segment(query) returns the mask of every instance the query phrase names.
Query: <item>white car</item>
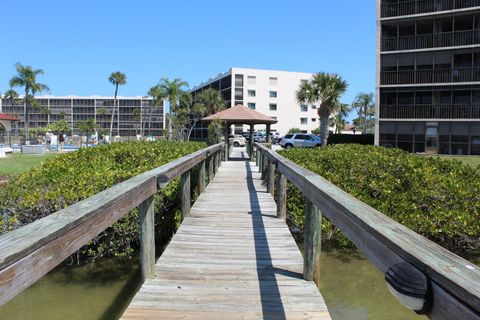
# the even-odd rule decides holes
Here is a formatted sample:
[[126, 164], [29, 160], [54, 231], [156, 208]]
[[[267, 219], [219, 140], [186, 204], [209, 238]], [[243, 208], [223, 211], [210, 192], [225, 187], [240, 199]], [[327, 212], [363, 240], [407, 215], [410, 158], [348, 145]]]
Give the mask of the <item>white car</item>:
[[246, 140], [242, 135], [236, 134], [235, 135], [231, 134], [229, 136], [229, 143], [235, 147], [242, 147], [246, 145]]

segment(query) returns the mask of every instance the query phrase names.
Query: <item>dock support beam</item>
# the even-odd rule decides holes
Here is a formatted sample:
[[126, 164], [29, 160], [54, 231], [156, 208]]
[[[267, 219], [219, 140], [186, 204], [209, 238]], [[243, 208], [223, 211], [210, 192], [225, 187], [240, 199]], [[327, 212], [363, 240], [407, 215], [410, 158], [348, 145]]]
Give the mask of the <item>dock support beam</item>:
[[213, 172], [215, 158], [212, 154], [209, 158], [208, 156], [208, 177], [209, 185], [212, 182], [214, 174], [214, 170]]
[[250, 161], [254, 160], [253, 159], [253, 153], [254, 147], [253, 149], [254, 143], [254, 125], [252, 124], [250, 124], [249, 141], [249, 153]]
[[205, 191], [206, 183], [206, 165], [205, 160], [204, 160], [199, 163], [198, 182], [198, 190], [199, 194], [203, 193]]
[[180, 208], [182, 215], [182, 220], [189, 216], [190, 216], [190, 207], [191, 197], [190, 184], [191, 186], [190, 177], [190, 171], [187, 171], [181, 175], [180, 188]]
[[321, 242], [321, 222], [322, 218], [319, 210], [308, 198], [304, 197], [305, 201], [305, 217], [304, 240], [305, 238], [304, 247], [304, 279], [310, 281], [314, 281], [318, 288], [320, 280], [320, 264]]
[[271, 161], [268, 158], [267, 160], [267, 192], [269, 192], [273, 197], [274, 192], [274, 188], [275, 172], [275, 164]]
[[276, 182], [276, 187], [275, 185], [276, 192], [277, 214], [277, 218], [284, 220], [282, 221], [286, 221], [287, 201], [287, 178], [281, 173], [277, 171]]
[[141, 203], [138, 207], [140, 224], [140, 247], [141, 267], [142, 279], [144, 280], [154, 278], [155, 251], [154, 228], [154, 196], [152, 195]]

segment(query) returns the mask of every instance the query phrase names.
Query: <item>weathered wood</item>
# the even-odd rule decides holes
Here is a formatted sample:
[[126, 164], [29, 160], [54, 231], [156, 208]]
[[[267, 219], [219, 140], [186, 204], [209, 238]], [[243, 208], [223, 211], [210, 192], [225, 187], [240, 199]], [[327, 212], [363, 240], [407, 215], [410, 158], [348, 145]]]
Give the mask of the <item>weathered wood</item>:
[[392, 264], [404, 261], [408, 262], [423, 272], [436, 285], [432, 287], [435, 302], [431, 315], [431, 319], [450, 319], [448, 314], [443, 315], [437, 309], [451, 308], [456, 310], [458, 318], [470, 319], [472, 311], [480, 318], [480, 268], [416, 233], [355, 198], [314, 173], [269, 150], [257, 143], [256, 145], [267, 158], [277, 161], [277, 170], [286, 176], [288, 180], [301, 190], [307, 198], [363, 252], [381, 271], [385, 272]]
[[277, 217], [283, 220], [284, 221], [286, 221], [287, 203], [287, 180], [285, 176], [281, 173], [277, 171], [276, 183], [275, 190], [276, 188], [276, 193], [277, 213]]
[[184, 219], [189, 216], [190, 216], [191, 202], [191, 178], [190, 171], [187, 171], [181, 175], [180, 186], [180, 208], [182, 215], [182, 219]]
[[203, 193], [205, 191], [206, 183], [206, 167], [205, 160], [199, 163], [198, 182], [198, 189], [199, 193]]
[[208, 164], [208, 177], [209, 185], [212, 181], [214, 176], [214, 163], [215, 159], [214, 156], [211, 156], [207, 158]]
[[321, 242], [321, 214], [317, 207], [307, 198], [305, 198], [305, 216], [304, 239], [304, 269], [303, 274], [305, 280], [314, 281], [319, 288], [320, 283], [320, 264]]
[[269, 161], [267, 161], [267, 174], [266, 172], [267, 192], [268, 192], [272, 195], [274, 194], [274, 190], [275, 172], [275, 165], [273, 162]]
[[153, 318], [188, 319], [330, 319], [326, 305], [314, 283], [303, 279], [303, 258], [285, 222], [276, 218], [276, 204], [260, 180], [260, 175], [249, 162], [232, 161], [223, 163], [213, 181], [200, 196], [191, 209], [191, 216], [186, 218], [155, 266], [155, 278], [145, 282], [124, 313], [122, 319]]
[[155, 253], [155, 243], [154, 220], [154, 196], [151, 196], [144, 201], [138, 206], [140, 225], [140, 253], [141, 263], [142, 279], [145, 280], [154, 277]]
[[256, 152], [255, 161], [257, 168], [259, 165], [260, 151], [257, 149]]

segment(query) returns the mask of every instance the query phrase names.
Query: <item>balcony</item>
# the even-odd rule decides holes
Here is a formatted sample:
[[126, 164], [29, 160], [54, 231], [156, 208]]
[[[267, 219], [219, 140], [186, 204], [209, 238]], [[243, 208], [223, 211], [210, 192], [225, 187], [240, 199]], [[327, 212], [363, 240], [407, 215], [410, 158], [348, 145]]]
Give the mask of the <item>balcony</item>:
[[480, 44], [480, 30], [476, 29], [477, 30], [458, 31], [433, 34], [418, 35], [395, 37], [386, 37], [382, 38], [382, 51], [392, 51], [409, 50], [431, 48], [462, 46]]
[[454, 105], [380, 105], [380, 118], [383, 119], [480, 119], [480, 104], [458, 104]]
[[383, 85], [415, 84], [446, 83], [480, 82], [480, 67], [470, 67], [468, 68], [438, 69], [405, 70], [397, 71], [381, 71], [380, 84]]
[[381, 9], [381, 18], [411, 15], [444, 11], [451, 10], [469, 8], [473, 7], [480, 6], [480, 0], [414, 0], [410, 1], [406, 1], [399, 3], [388, 3], [382, 4]]

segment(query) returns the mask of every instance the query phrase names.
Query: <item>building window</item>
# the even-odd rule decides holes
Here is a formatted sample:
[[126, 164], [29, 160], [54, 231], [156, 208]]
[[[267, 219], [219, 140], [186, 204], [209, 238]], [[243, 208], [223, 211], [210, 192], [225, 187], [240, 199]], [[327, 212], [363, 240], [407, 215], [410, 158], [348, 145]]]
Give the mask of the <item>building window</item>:
[[276, 77], [269, 77], [269, 85], [276, 86], [278, 83], [278, 78]]
[[316, 118], [311, 118], [312, 123], [313, 122], [316, 122]]
[[235, 77], [235, 87], [243, 87], [243, 75], [241, 74], [236, 74]]
[[247, 84], [252, 84], [252, 85], [256, 84], [256, 76], [247, 76]]
[[269, 91], [269, 94], [270, 98], [277, 98], [277, 91]]
[[252, 109], [253, 110], [257, 109], [256, 108], [256, 104], [254, 103], [248, 103], [248, 108]]
[[277, 120], [277, 117], [273, 116], [271, 116], [272, 119]]
[[307, 125], [308, 123], [308, 118], [300, 118], [300, 123], [303, 125]]
[[277, 111], [277, 104], [272, 103], [268, 105], [270, 106], [269, 107], [270, 111]]
[[312, 105], [311, 107], [312, 109], [316, 109], [318, 107], [316, 105]]
[[255, 97], [256, 95], [256, 91], [254, 90], [249, 90], [247, 91], [248, 97]]
[[301, 112], [307, 112], [308, 110], [308, 105], [301, 105], [300, 108]]

